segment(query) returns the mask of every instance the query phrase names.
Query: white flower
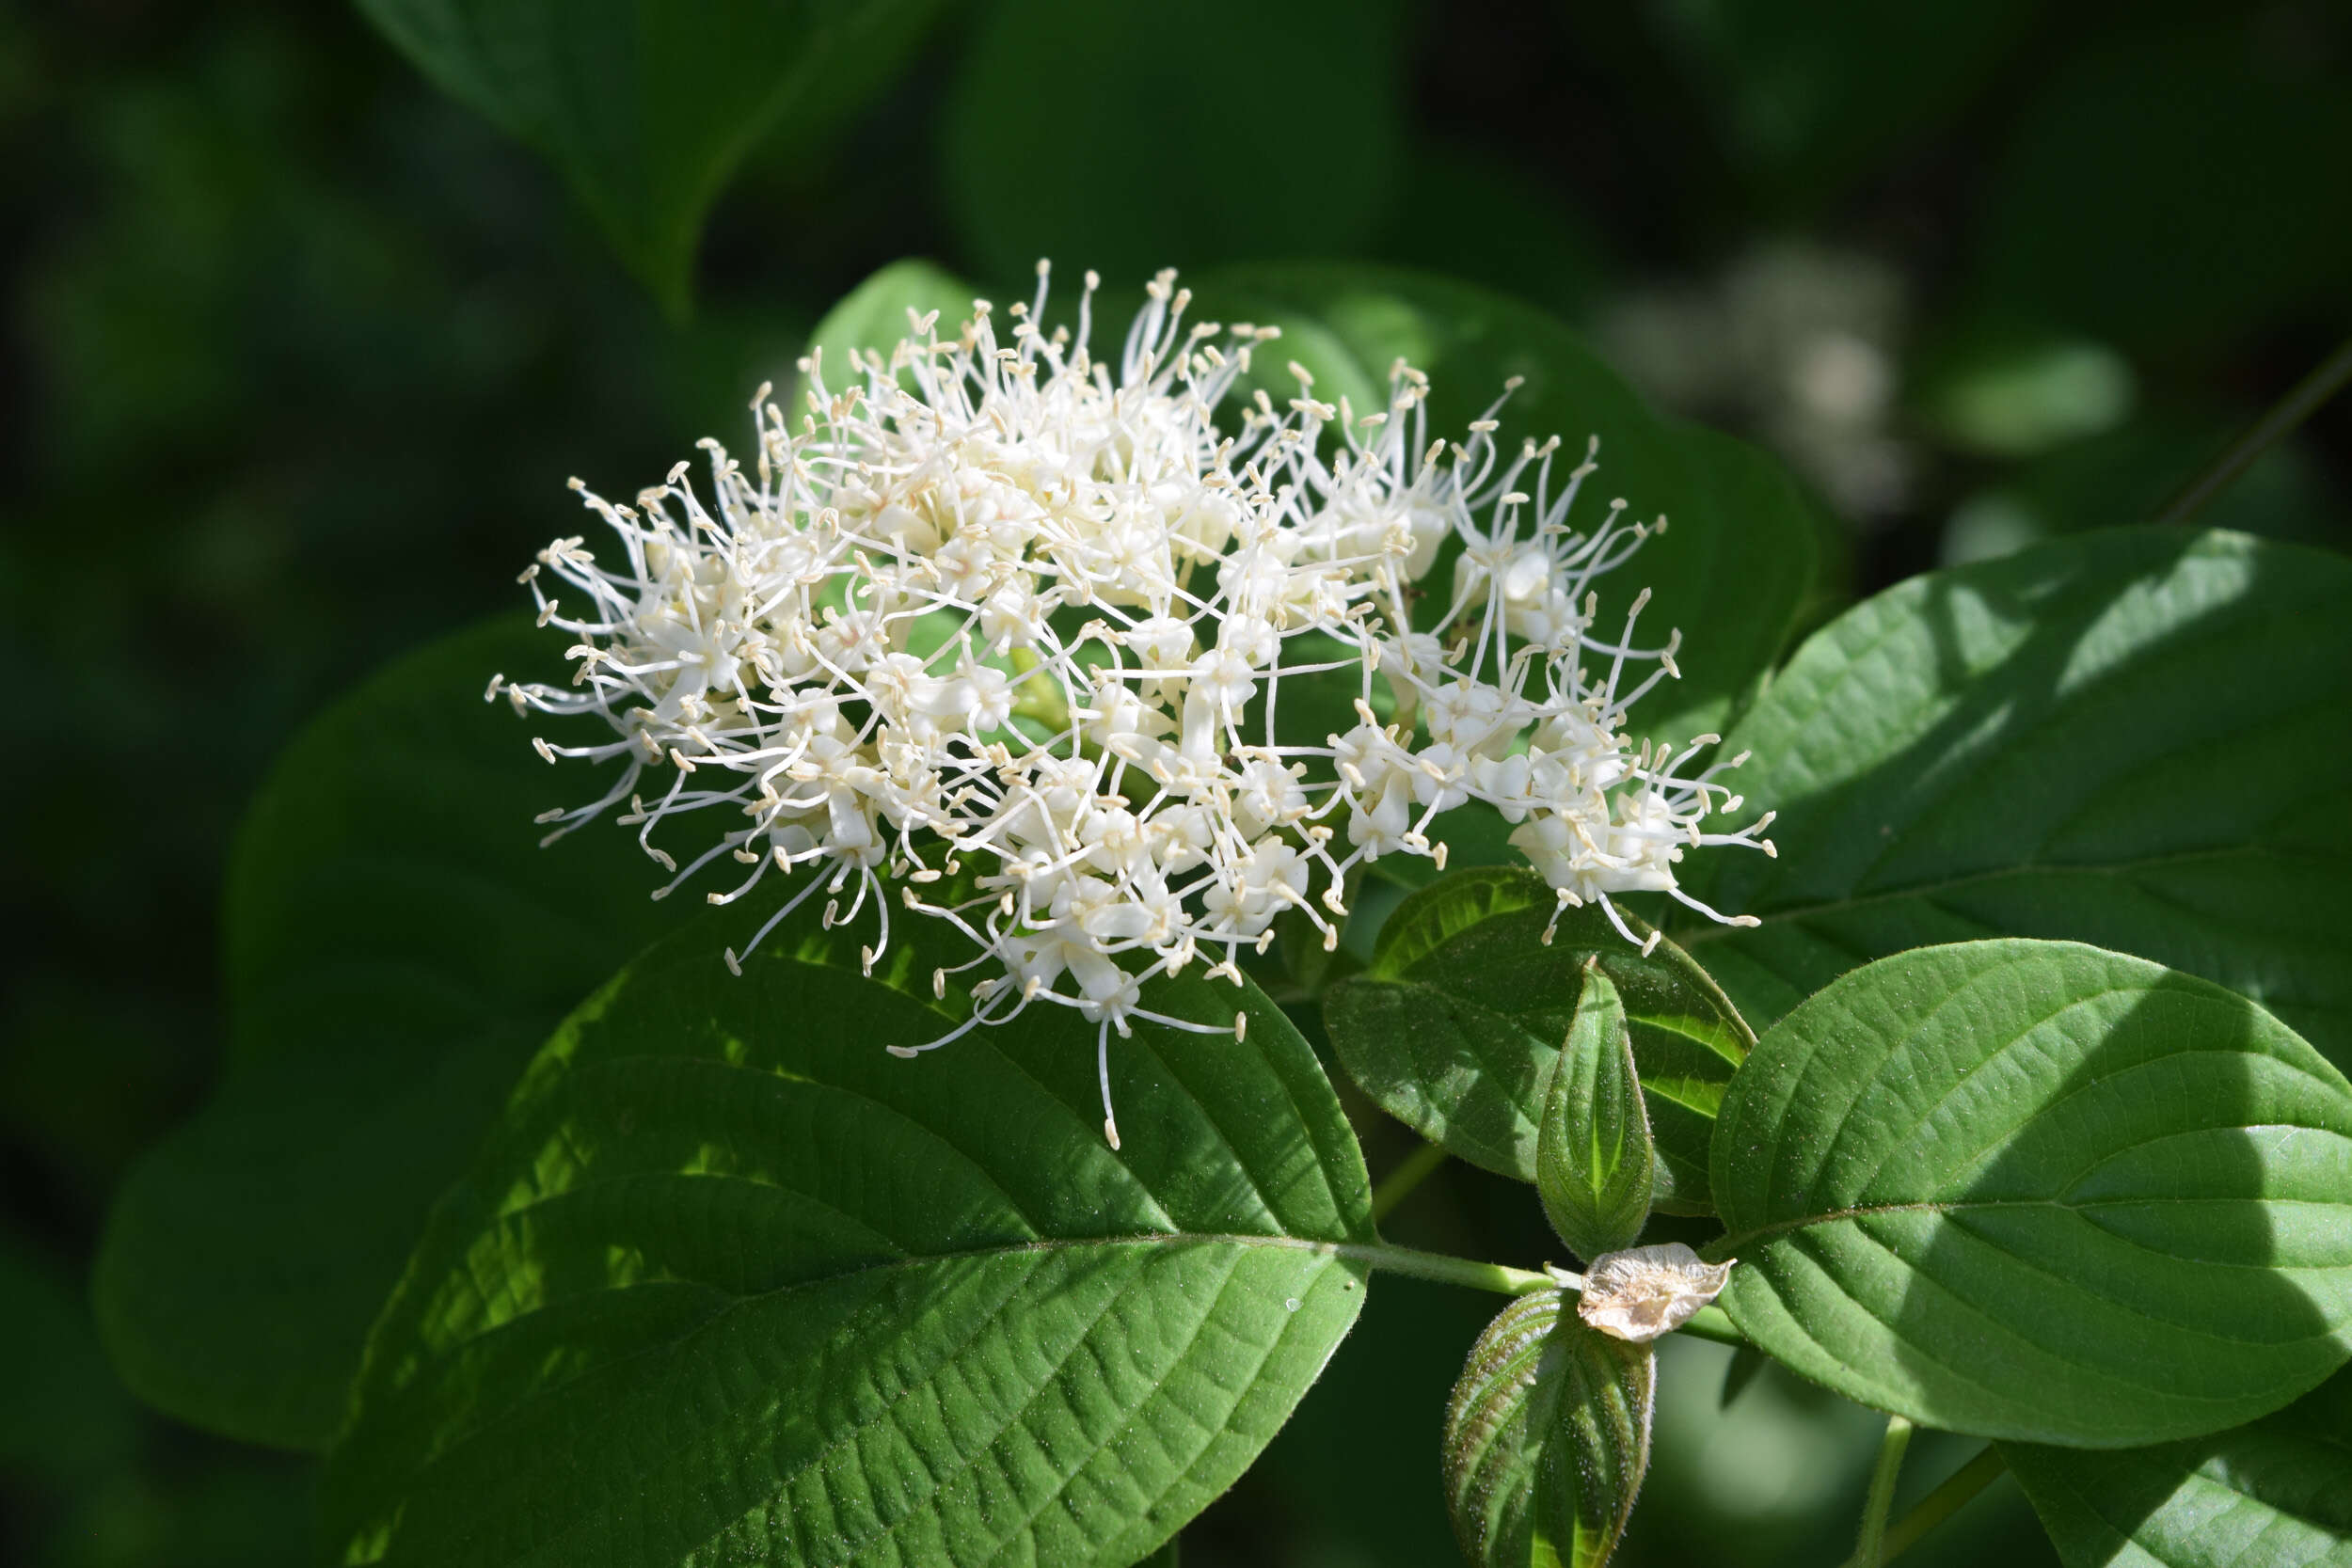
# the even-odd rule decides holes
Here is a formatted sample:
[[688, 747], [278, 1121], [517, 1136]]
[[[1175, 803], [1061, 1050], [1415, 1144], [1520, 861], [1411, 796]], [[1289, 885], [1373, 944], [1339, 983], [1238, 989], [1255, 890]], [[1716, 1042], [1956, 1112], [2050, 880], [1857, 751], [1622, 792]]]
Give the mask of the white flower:
[[[1161, 275], [1114, 368], [1090, 356], [1091, 274], [1075, 332], [1042, 330], [1046, 268], [1034, 301], [998, 315], [983, 301], [953, 340], [924, 316], [888, 356], [866, 356], [836, 391], [828, 364], [807, 360], [798, 427], [760, 390], [750, 469], [708, 441], [707, 504], [681, 466], [628, 507], [581, 492], [619, 542], [608, 559], [559, 539], [526, 576], [547, 623], [576, 638], [573, 688], [492, 684], [523, 710], [601, 715], [615, 738], [541, 753], [612, 762], [619, 777], [597, 800], [546, 816], [557, 836], [615, 806], [676, 884], [723, 855], [744, 869], [711, 903], [734, 902], [774, 872], [801, 882], [753, 941], [821, 889], [828, 925], [874, 914], [868, 970], [887, 945], [892, 904], [953, 927], [978, 950], [933, 983], [977, 969], [967, 1022], [937, 1040], [890, 1046], [910, 1055], [1047, 1003], [1095, 1021], [1109, 1140], [1107, 1043], [1137, 1020], [1209, 1031], [1145, 1006], [1146, 984], [1195, 965], [1239, 983], [1242, 948], [1263, 949], [1289, 910], [1336, 945], [1348, 874], [1381, 854], [1435, 856], [1432, 821], [1474, 799], [1498, 808], [1565, 908], [1597, 899], [1626, 933], [1611, 894], [1679, 891], [1674, 868], [1688, 847], [1760, 841], [1761, 823], [1726, 835], [1700, 825], [1729, 802], [1714, 768], [1680, 775], [1711, 736], [1670, 756], [1623, 733], [1629, 706], [1674, 668], [1677, 643], [1634, 645], [1640, 594], [1613, 636], [1598, 631], [1596, 583], [1655, 531], [1623, 522], [1621, 501], [1588, 533], [1566, 521], [1592, 458], [1555, 477], [1556, 439], [1501, 460], [1491, 409], [1460, 445], [1424, 445], [1426, 380], [1400, 361], [1389, 408], [1365, 416], [1314, 400], [1309, 376], [1283, 408], [1262, 391], [1220, 426], [1216, 416], [1271, 330], [1183, 324], [1189, 297]], [[668, 820], [716, 806], [731, 823], [682, 868], [650, 836]], [[1450, 542], [1458, 545], [1444, 611], [1416, 629], [1411, 609]], [[1323, 711], [1351, 693], [1355, 719], [1342, 734], [1285, 715]]]

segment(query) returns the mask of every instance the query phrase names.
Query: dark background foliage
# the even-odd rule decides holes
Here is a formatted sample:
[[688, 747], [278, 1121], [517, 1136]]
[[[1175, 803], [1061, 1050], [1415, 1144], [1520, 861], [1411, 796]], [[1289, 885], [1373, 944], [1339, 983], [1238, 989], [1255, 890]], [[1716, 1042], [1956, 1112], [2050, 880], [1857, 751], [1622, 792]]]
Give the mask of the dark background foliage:
[[[951, 7], [889, 87], [821, 138], [787, 126], [752, 150], [704, 235], [691, 315], [667, 311], [617, 261], [550, 167], [430, 85], [348, 6], [100, 1], [0, 11], [0, 198], [8, 311], [0, 326], [0, 637], [15, 691], [6, 788], [8, 970], [0, 1085], [0, 1560], [67, 1566], [306, 1561], [310, 1465], [204, 1437], [138, 1409], [107, 1370], [84, 1299], [93, 1238], [125, 1164], [204, 1097], [221, 1050], [215, 933], [222, 863], [240, 809], [273, 754], [326, 697], [397, 650], [517, 600], [512, 573], [576, 516], [565, 476], [625, 493], [713, 434], [732, 438], [753, 387], [784, 372], [818, 314], [878, 264], [918, 254], [1005, 289], [1042, 252], [1128, 287], [1152, 266], [1318, 254], [1423, 265], [1515, 293], [1580, 325], [1656, 400], [1772, 445], [1847, 522], [1854, 592], [2061, 531], [2138, 520], [2352, 327], [2352, 12], [2325, 1], [2035, 5], [2032, 0], [1648, 0], [1614, 6], [1514, 0], [1201, 0], [1155, 8], [1024, 0]], [[1188, 1560], [1343, 1565], [1446, 1560], [1436, 1435], [1445, 1391], [1492, 1302], [1398, 1280], [1255, 1473], [1185, 1535]], [[1629, 1560], [1832, 1560], [1845, 1549], [1876, 1425], [1868, 1416], [1773, 1372], [1715, 1414], [1727, 1351], [1677, 1342], [1663, 1365], [1659, 1454]], [[2342, 547], [2351, 536], [2352, 407], [2338, 404], [2251, 471], [2201, 519]], [[1397, 1216], [1400, 1241], [1533, 1260], [1547, 1240], [1526, 1189], [1454, 1166]], [[2048, 1558], [2008, 1482], [1945, 1544], [1946, 1561]], [[1963, 1456], [1927, 1441], [1910, 1471], [1921, 1490]], [[1399, 1129], [1373, 1128], [1375, 1169], [1406, 1147]]]

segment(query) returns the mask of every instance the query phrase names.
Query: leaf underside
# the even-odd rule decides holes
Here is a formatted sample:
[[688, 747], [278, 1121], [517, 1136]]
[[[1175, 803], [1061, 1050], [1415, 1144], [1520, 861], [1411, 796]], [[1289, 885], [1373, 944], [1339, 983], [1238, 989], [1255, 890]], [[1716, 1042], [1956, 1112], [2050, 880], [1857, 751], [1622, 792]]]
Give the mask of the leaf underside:
[[1546, 1290], [1518, 1299], [1496, 1318], [1473, 1346], [1447, 1407], [1443, 1467], [1449, 1505], [1465, 1560], [1478, 1568], [1602, 1568], [1621, 1539], [1647, 1467], [1656, 1365], [1650, 1351], [1596, 1332], [1580, 1322], [1564, 1292]]

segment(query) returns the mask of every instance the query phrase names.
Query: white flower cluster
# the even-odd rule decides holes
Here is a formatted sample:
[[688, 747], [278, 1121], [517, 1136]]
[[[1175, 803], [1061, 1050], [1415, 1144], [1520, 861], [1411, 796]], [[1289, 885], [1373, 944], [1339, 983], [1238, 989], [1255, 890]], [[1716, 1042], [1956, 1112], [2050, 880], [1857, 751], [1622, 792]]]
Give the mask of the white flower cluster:
[[[618, 738], [540, 752], [621, 765], [600, 800], [544, 816], [559, 835], [614, 806], [676, 883], [723, 856], [745, 868], [711, 903], [739, 900], [772, 871], [804, 879], [758, 935], [821, 889], [829, 926], [875, 908], [868, 970], [888, 942], [892, 902], [958, 929], [978, 951], [932, 981], [978, 967], [968, 1022], [936, 1040], [890, 1046], [906, 1056], [1048, 1002], [1095, 1020], [1108, 1122], [1107, 1038], [1138, 1019], [1205, 1031], [1144, 1006], [1146, 982], [1193, 966], [1238, 981], [1240, 950], [1268, 946], [1277, 916], [1294, 910], [1333, 947], [1351, 870], [1384, 854], [1445, 858], [1432, 821], [1474, 799], [1499, 810], [1564, 907], [1597, 900], [1631, 941], [1611, 894], [1677, 889], [1674, 866], [1691, 846], [1761, 842], [1762, 822], [1728, 834], [1702, 831], [1709, 813], [1738, 806], [1711, 768], [1679, 775], [1712, 736], [1671, 754], [1623, 734], [1627, 707], [1674, 669], [1675, 646], [1634, 647], [1638, 594], [1613, 636], [1598, 629], [1595, 580], [1625, 562], [1655, 529], [1625, 522], [1620, 501], [1585, 532], [1565, 521], [1592, 457], [1556, 474], [1557, 439], [1500, 457], [1491, 408], [1461, 443], [1424, 445], [1426, 379], [1399, 363], [1389, 408], [1363, 416], [1315, 400], [1307, 372], [1285, 407], [1258, 391], [1222, 430], [1214, 418], [1272, 330], [1183, 324], [1188, 297], [1162, 274], [1113, 368], [1089, 356], [1090, 275], [1074, 330], [1044, 330], [1045, 267], [1035, 302], [997, 315], [984, 300], [950, 340], [925, 315], [888, 356], [867, 355], [838, 391], [817, 356], [802, 363], [805, 411], [796, 430], [760, 389], [756, 463], [748, 470], [710, 441], [707, 503], [680, 466], [628, 508], [582, 493], [619, 541], [616, 554], [558, 539], [527, 573], [542, 619], [577, 638], [572, 689], [491, 682], [522, 710], [602, 716]], [[657, 825], [713, 806], [736, 822], [682, 867], [649, 838]], [[1424, 578], [1450, 564], [1442, 613]], [[580, 593], [577, 609], [548, 595], [549, 576]]]

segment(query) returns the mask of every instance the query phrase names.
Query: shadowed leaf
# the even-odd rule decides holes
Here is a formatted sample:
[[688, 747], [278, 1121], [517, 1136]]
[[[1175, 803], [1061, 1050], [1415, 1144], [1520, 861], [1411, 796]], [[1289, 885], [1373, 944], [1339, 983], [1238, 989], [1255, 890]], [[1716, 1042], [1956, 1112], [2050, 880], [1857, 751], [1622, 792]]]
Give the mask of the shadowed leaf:
[[1621, 1000], [1659, 1159], [1653, 1203], [1668, 1212], [1706, 1212], [1706, 1160], [1716, 1104], [1754, 1037], [1706, 974], [1672, 943], [1662, 942], [1646, 957], [1618, 935], [1597, 907], [1563, 912], [1550, 945], [1541, 936], [1558, 906], [1543, 879], [1524, 868], [1488, 867], [1451, 874], [1407, 898], [1383, 926], [1368, 972], [1336, 984], [1325, 997], [1325, 1022], [1348, 1074], [1385, 1110], [1472, 1164], [1521, 1180], [1535, 1181], [1544, 1094], [1577, 1011], [1585, 960], [1596, 958]]

